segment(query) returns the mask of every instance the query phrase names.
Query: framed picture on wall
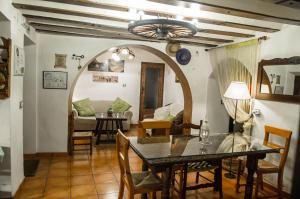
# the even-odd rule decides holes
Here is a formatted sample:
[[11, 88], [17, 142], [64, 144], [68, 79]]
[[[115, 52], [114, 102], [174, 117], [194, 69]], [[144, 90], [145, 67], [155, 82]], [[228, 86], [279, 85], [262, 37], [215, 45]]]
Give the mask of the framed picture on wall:
[[67, 72], [57, 71], [43, 71], [43, 88], [46, 89], [67, 89], [68, 75], [68, 73]]
[[118, 83], [118, 76], [114, 76], [101, 74], [93, 74], [93, 80], [94, 82], [105, 83]]

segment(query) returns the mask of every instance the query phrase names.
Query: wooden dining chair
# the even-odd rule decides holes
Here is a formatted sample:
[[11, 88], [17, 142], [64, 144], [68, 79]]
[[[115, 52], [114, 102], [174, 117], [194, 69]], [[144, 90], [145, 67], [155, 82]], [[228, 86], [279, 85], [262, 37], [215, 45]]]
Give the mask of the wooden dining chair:
[[[260, 160], [258, 163], [257, 174], [256, 187], [255, 194], [255, 198], [258, 198], [258, 194], [260, 189], [264, 190], [263, 189], [263, 175], [266, 174], [271, 174], [276, 173], [278, 174], [277, 183], [277, 195], [273, 196], [266, 196], [267, 198], [272, 197], [276, 197], [276, 196], [280, 199], [282, 199], [282, 195], [283, 179], [284, 168], [286, 161], [289, 149], [291, 138], [292, 132], [288, 130], [273, 127], [269, 126], [265, 126], [265, 133], [263, 145], [264, 145], [268, 147], [281, 150], [280, 154], [280, 158], [279, 165], [275, 165], [265, 160]], [[270, 142], [270, 135], [276, 137], [274, 136], [279, 137], [284, 140], [284, 145], [280, 145], [272, 142], [271, 140]], [[239, 188], [242, 186], [246, 186], [244, 184], [240, 184], [240, 175], [242, 175], [242, 171], [240, 169], [240, 165], [237, 174], [238, 175], [236, 187], [237, 192], [239, 192]], [[239, 164], [243, 164], [242, 160]], [[263, 198], [265, 197], [261, 197], [259, 198]]]
[[120, 170], [120, 185], [118, 199], [122, 199], [124, 194], [125, 185], [128, 191], [128, 195], [127, 199], [134, 199], [134, 195], [137, 194], [148, 193], [152, 193], [152, 198], [156, 197], [155, 191], [161, 191], [162, 187], [162, 182], [160, 178], [155, 174], [150, 171], [145, 171], [138, 173], [131, 173], [129, 162], [128, 152], [130, 143], [129, 139], [119, 130], [116, 137], [116, 144], [117, 156], [119, 164]]
[[[151, 131], [151, 136], [154, 135], [170, 135], [170, 129], [172, 124], [170, 120], [163, 120], [145, 119], [147, 120], [140, 121], [139, 124], [139, 128], [140, 132], [139, 132], [141, 136], [146, 136], [148, 135], [147, 130], [148, 129], [152, 130]], [[156, 131], [157, 133], [153, 132]]]
[[[182, 165], [177, 165], [174, 169], [175, 171], [173, 175], [179, 174], [179, 182], [176, 181], [176, 179], [174, 175], [173, 178], [173, 185], [175, 181], [176, 182], [178, 183], [179, 190], [174, 187], [174, 190], [178, 192], [181, 196], [180, 198], [184, 199], [186, 194], [187, 189], [188, 190], [194, 190], [202, 188], [214, 187], [214, 191], [219, 191], [219, 195], [221, 199], [223, 197], [222, 186], [222, 160], [216, 160], [214, 161], [208, 161], [194, 162]], [[177, 127], [182, 129], [183, 130], [189, 130], [193, 129], [200, 130], [200, 129], [202, 125], [202, 120], [201, 120], [199, 125], [197, 125], [189, 123], [185, 123], [177, 126]], [[188, 173], [193, 173], [191, 172], [196, 173], [196, 185], [189, 186], [187, 185], [187, 181]], [[201, 174], [201, 172], [205, 172], [206, 170], [214, 175], [214, 179], [213, 180], [209, 179]], [[199, 181], [200, 177], [204, 178], [209, 183], [200, 183], [199, 185]]]

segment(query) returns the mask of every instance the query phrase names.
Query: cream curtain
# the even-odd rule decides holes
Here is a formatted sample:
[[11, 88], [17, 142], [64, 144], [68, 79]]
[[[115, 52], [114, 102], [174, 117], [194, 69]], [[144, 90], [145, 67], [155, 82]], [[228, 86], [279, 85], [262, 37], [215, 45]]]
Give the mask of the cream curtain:
[[[220, 93], [226, 109], [230, 116], [234, 119], [235, 109], [235, 100], [227, 99], [223, 97], [224, 94], [229, 85], [233, 81], [241, 81], [246, 82], [249, 88], [251, 95], [253, 96], [255, 92], [254, 90], [255, 86], [257, 70], [258, 58], [257, 60], [258, 50], [258, 39], [248, 41], [223, 47], [214, 49], [210, 51], [210, 57], [213, 68], [213, 72], [217, 77]], [[251, 106], [251, 102], [248, 100], [244, 101], [238, 101], [237, 116], [237, 122], [241, 123], [246, 121], [250, 118]]]

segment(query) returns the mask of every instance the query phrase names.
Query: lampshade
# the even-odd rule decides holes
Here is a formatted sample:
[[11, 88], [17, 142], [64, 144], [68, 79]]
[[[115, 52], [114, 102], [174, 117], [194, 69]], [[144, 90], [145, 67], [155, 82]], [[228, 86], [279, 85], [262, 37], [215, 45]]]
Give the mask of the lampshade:
[[225, 98], [240, 100], [246, 100], [251, 98], [249, 91], [245, 82], [241, 82], [233, 81], [229, 86], [226, 91], [224, 95]]

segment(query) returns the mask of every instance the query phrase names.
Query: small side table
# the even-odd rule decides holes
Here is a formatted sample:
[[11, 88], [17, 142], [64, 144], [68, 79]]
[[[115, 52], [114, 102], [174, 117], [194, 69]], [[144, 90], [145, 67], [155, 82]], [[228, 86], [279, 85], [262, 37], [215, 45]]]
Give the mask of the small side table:
[[[75, 150], [75, 147], [73, 146], [79, 145], [77, 146], [82, 145], [87, 145], [91, 146], [89, 148], [91, 156], [92, 154], [92, 141], [93, 133], [91, 132], [73, 132], [72, 139], [72, 155], [74, 151], [86, 150], [87, 149], [79, 149]], [[78, 140], [86, 140], [90, 142], [87, 143], [80, 143], [76, 144], [75, 141]]]
[[[96, 116], [97, 123], [95, 131], [97, 136], [96, 144], [97, 146], [100, 142], [100, 135], [106, 133], [108, 140], [109, 138], [109, 137], [117, 133], [117, 131], [119, 128], [122, 132], [123, 130], [123, 121], [125, 121], [128, 119], [122, 114], [113, 113], [111, 116], [107, 115], [107, 113], [96, 113], [95, 118]], [[111, 127], [109, 130], [108, 125], [109, 121], [111, 123]], [[105, 129], [103, 129], [104, 124], [105, 122]], [[114, 129], [114, 128], [114, 123], [116, 127], [116, 129]]]

